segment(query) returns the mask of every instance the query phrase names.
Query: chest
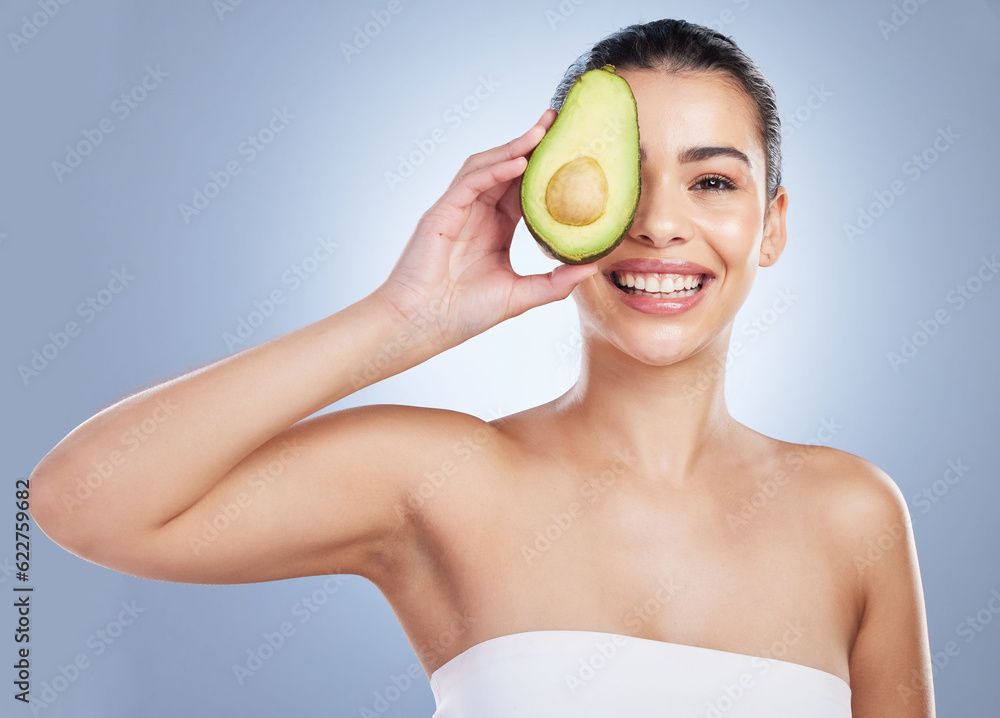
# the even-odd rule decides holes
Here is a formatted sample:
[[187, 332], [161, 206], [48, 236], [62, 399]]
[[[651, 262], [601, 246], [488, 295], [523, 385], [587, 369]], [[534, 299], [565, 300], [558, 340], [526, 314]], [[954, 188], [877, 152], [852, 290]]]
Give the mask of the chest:
[[428, 524], [427, 541], [436, 558], [439, 596], [476, 619], [475, 633], [482, 639], [527, 630], [562, 629], [594, 630], [798, 662], [846, 677], [848, 653], [858, 621], [848, 564], [837, 552], [836, 543], [802, 491], [787, 483], [773, 487], [753, 480], [714, 494], [655, 489], [633, 483], [612, 465], [605, 470], [556, 480], [522, 475], [476, 487], [468, 483], [452, 497], [447, 520]]

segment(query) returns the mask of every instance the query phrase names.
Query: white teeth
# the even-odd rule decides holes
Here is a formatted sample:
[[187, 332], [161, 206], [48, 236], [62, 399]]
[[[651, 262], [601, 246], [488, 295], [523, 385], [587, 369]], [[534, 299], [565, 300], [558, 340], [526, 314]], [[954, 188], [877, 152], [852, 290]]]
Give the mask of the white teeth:
[[614, 272], [614, 281], [622, 288], [627, 290], [632, 289], [627, 293], [678, 297], [689, 296], [700, 290], [701, 286], [702, 275], [672, 275], [651, 273], [647, 274], [637, 274], [625, 272]]

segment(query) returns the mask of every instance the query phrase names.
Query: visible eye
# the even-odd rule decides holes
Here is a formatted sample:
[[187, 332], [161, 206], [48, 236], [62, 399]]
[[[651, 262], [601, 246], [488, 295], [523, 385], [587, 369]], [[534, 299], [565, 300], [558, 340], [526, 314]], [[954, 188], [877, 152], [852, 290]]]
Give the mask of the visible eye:
[[704, 185], [704, 189], [710, 192], [723, 192], [737, 189], [736, 185], [726, 177], [716, 174], [701, 177], [695, 184], [695, 188], [699, 185]]

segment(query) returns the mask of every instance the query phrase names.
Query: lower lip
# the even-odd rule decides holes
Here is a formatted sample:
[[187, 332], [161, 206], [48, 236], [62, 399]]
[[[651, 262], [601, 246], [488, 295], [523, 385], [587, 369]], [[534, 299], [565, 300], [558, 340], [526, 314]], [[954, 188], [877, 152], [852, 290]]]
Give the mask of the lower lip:
[[631, 308], [643, 313], [662, 315], [675, 315], [688, 311], [698, 304], [712, 283], [714, 278], [703, 276], [700, 290], [693, 295], [669, 299], [639, 294], [631, 294], [622, 290], [614, 281], [611, 276], [606, 275], [606, 278], [623, 303]]

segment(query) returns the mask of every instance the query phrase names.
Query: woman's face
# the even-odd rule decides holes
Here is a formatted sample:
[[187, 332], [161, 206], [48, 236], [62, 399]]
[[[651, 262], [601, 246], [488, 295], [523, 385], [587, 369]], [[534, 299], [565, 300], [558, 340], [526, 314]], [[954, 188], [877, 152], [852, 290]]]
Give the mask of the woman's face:
[[[756, 131], [755, 110], [749, 97], [723, 75], [715, 73], [665, 73], [660, 70], [621, 70], [636, 97], [641, 146], [641, 193], [637, 211], [629, 232], [613, 252], [596, 262], [600, 271], [573, 291], [585, 333], [604, 340], [647, 364], [666, 365], [683, 359], [715, 343], [726, 352], [733, 318], [750, 291], [758, 267], [773, 264], [784, 246], [786, 195], [781, 187], [765, 223], [766, 194], [765, 153]], [[621, 288], [627, 282], [637, 286]]]

